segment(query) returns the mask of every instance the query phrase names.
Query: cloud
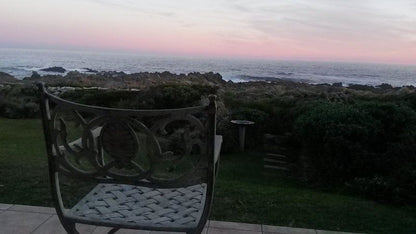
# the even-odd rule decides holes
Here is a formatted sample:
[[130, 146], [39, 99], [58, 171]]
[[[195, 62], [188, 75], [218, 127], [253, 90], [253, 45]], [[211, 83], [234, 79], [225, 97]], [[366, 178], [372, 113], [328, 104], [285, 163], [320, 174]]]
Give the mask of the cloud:
[[301, 41], [327, 38], [328, 41], [343, 41], [353, 43], [371, 43], [372, 40], [379, 39], [385, 40], [389, 42], [396, 40], [405, 40], [412, 38], [416, 35], [416, 25], [411, 13], [406, 13], [408, 9], [415, 5], [409, 1], [401, 1], [393, 5], [387, 1], [335, 1], [320, 0], [312, 1], [249, 1], [241, 0], [239, 1], [232, 1], [228, 6], [242, 14], [245, 22], [251, 29], [257, 31], [265, 36], [278, 39], [283, 37], [294, 40]]
[[152, 7], [148, 7], [153, 5], [150, 4], [148, 5], [138, 2], [139, 1], [127, 0], [88, 0], [107, 7], [115, 8], [119, 8], [123, 10], [126, 10], [134, 12], [148, 15], [152, 16], [156, 16], [154, 15], [170, 18], [175, 17], [176, 14], [172, 11], [159, 10], [159, 9]]
[[[256, 53], [259, 46], [267, 52], [268, 48], [288, 48], [303, 52], [329, 51], [333, 54], [354, 53], [364, 52], [378, 54], [382, 51], [399, 51], [413, 58], [411, 52], [416, 52], [416, 0], [350, 0], [346, 1], [324, 0], [179, 0], [64, 0], [58, 1], [46, 0], [39, 3], [28, 0], [23, 4], [20, 0], [0, 4], [0, 33], [16, 34], [16, 38], [30, 42], [26, 35], [31, 34], [31, 30], [42, 28], [50, 35], [57, 35], [56, 31], [68, 32], [76, 30], [88, 32], [91, 37], [102, 38], [102, 35], [123, 35], [123, 40], [129, 40], [132, 48], [146, 47], [144, 42], [139, 43], [136, 39], [140, 39], [157, 44], [157, 39], [170, 37], [164, 44], [175, 48], [180, 44], [184, 48], [191, 45], [196, 49], [198, 42], [202, 52], [207, 43], [226, 49], [229, 47]], [[81, 42], [93, 43], [89, 39]], [[18, 34], [16, 28], [22, 29]], [[58, 39], [57, 44], [62, 42]]]

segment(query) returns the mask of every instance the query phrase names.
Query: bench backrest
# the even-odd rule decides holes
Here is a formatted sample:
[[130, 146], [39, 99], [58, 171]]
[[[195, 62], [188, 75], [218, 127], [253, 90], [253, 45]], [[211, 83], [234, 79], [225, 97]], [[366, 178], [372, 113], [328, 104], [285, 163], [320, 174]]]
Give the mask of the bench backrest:
[[212, 183], [214, 172], [214, 154], [215, 118], [216, 107], [215, 96], [209, 96], [209, 105], [177, 109], [147, 110], [118, 109], [85, 105], [64, 100], [49, 93], [43, 84], [38, 84], [41, 94], [41, 103], [42, 117], [49, 164], [52, 168], [52, 172], [57, 171], [73, 176], [110, 183], [122, 183], [165, 188], [186, 186], [203, 183]]

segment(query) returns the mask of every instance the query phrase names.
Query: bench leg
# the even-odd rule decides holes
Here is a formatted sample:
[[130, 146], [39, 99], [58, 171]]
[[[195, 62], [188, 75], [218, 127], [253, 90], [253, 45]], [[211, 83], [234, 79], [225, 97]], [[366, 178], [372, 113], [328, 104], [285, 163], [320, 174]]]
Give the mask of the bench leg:
[[73, 222], [69, 223], [65, 223], [67, 224], [63, 225], [65, 230], [66, 230], [68, 234], [79, 234], [79, 233], [76, 229], [76, 224]]

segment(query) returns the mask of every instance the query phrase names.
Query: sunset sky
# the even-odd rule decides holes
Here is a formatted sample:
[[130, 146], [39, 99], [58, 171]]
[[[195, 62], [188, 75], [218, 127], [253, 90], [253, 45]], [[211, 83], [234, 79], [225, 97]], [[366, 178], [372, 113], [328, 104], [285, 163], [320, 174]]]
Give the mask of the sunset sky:
[[317, 60], [416, 64], [416, 1], [402, 0], [254, 0], [37, 0], [0, 0], [0, 48], [35, 48], [114, 51], [126, 51], [150, 54], [221, 57]]

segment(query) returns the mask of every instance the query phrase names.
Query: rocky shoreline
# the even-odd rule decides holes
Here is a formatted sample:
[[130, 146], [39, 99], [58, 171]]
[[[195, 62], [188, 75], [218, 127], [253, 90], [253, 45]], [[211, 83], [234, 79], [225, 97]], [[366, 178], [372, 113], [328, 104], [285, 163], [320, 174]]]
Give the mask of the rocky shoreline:
[[[27, 83], [41, 81], [53, 85], [93, 86], [109, 88], [138, 88], [167, 83], [184, 84], [191, 84], [218, 85], [247, 83], [250, 85], [254, 83], [283, 84], [288, 85], [305, 84], [315, 86], [349, 87], [354, 89], [369, 90], [373, 88], [390, 89], [394, 88], [389, 84], [382, 84], [377, 86], [353, 84], [334, 83], [332, 84], [311, 84], [306, 80], [294, 80], [287, 78], [278, 79], [271, 77], [261, 77], [243, 76], [242, 79], [247, 82], [236, 83], [223, 80], [220, 74], [211, 72], [205, 73], [174, 74], [167, 71], [163, 72], [143, 72], [130, 74], [120, 71], [99, 71], [85, 67], [83, 72], [75, 71], [69, 71], [62, 67], [49, 67], [39, 70], [50, 74], [41, 75], [37, 72], [33, 71], [31, 77], [26, 77], [21, 80], [7, 73], [0, 71], [0, 84], [9, 83]], [[404, 86], [410, 88], [415, 88], [412, 86]]]
[[[228, 92], [234, 93], [244, 99], [252, 99], [287, 95], [297, 97], [309, 97], [313, 96], [322, 97], [329, 100], [334, 100], [345, 99], [352, 95], [366, 96], [370, 96], [382, 94], [401, 94], [416, 93], [416, 88], [413, 86], [393, 87], [388, 84], [383, 84], [376, 86], [352, 84], [346, 86], [342, 83], [326, 84], [313, 84], [285, 79], [275, 80], [268, 79], [259, 81], [257, 80], [249, 80], [246, 82], [235, 83], [231, 81], [225, 81], [220, 74], [211, 72], [204, 73], [175, 74], [168, 72], [156, 72], [152, 73], [146, 72], [127, 74], [123, 72], [113, 71], [96, 71], [88, 68], [88, 72], [69, 71], [66, 74], [40, 75], [34, 71], [32, 76], [20, 80], [7, 73], [0, 72], [0, 86], [11, 84], [31, 84], [37, 82], [44, 82], [50, 86], [57, 87], [55, 91], [60, 93], [77, 88], [86, 88], [107, 89], [140, 90], [148, 89], [152, 87], [164, 85], [199, 85], [216, 87], [220, 94]], [[58, 67], [51, 67], [54, 69], [61, 69]]]

